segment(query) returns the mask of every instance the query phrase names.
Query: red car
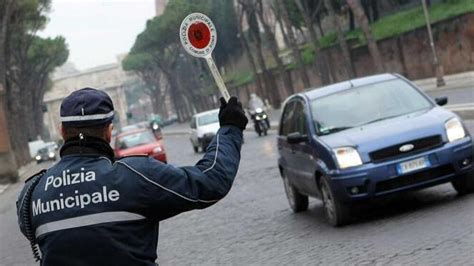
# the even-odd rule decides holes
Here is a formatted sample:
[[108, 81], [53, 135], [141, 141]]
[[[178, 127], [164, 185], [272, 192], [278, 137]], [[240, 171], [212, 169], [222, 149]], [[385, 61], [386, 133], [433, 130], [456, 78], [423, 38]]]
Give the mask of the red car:
[[161, 140], [156, 138], [152, 131], [149, 129], [138, 129], [131, 131], [125, 132], [117, 135], [115, 142], [115, 152], [117, 157], [121, 157], [133, 155], [147, 155], [156, 159], [164, 163], [167, 163], [167, 160], [165, 151], [164, 146]]

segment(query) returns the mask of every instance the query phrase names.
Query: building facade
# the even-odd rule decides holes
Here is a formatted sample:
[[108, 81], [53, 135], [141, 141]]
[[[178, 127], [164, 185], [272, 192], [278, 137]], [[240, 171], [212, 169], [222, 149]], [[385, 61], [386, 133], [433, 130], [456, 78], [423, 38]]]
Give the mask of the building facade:
[[44, 95], [44, 102], [47, 108], [47, 111], [44, 116], [44, 123], [50, 134], [51, 140], [60, 139], [60, 117], [59, 113], [62, 100], [71, 93], [76, 90], [87, 87], [91, 87], [105, 91], [112, 99], [116, 113], [116, 121], [123, 125], [126, 125], [126, 114], [128, 110], [126, 102], [124, 90], [127, 83], [137, 77], [130, 73], [126, 73], [121, 67], [120, 63], [105, 65], [83, 71], [69, 75], [64, 75], [60, 77], [53, 78], [53, 88]]

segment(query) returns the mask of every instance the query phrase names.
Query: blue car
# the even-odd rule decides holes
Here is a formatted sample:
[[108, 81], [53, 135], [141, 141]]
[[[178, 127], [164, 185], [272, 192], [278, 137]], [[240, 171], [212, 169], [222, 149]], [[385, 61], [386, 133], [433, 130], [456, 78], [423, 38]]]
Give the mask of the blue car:
[[447, 104], [447, 98], [438, 98], [434, 101], [408, 80], [398, 74], [383, 74], [343, 82], [293, 95], [285, 101], [280, 124], [278, 142], [279, 157], [278, 162], [286, 193], [290, 206], [295, 213], [308, 209], [308, 196], [319, 198], [323, 201], [328, 222], [335, 227], [349, 223], [351, 206], [355, 202], [410, 190], [416, 190], [450, 182], [459, 194], [474, 192], [473, 140], [459, 116], [439, 106]]

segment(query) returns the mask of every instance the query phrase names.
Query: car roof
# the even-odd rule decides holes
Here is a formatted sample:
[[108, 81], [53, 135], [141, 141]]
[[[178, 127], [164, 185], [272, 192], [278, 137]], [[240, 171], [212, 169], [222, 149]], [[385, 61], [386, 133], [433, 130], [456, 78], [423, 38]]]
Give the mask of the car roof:
[[318, 88], [313, 88], [303, 91], [301, 94], [305, 95], [310, 100], [323, 97], [331, 94], [347, 90], [354, 87], [358, 87], [370, 84], [396, 79], [400, 78], [395, 74], [385, 73], [387, 74], [382, 74], [353, 79], [337, 83], [322, 87]]
[[136, 129], [130, 130], [120, 133], [115, 137], [118, 138], [128, 135], [132, 135], [138, 133], [149, 131], [151, 130], [147, 128], [138, 128]]
[[212, 109], [214, 110], [210, 110], [203, 112], [198, 113], [193, 116], [198, 117], [206, 115], [217, 112], [219, 112], [219, 109]]

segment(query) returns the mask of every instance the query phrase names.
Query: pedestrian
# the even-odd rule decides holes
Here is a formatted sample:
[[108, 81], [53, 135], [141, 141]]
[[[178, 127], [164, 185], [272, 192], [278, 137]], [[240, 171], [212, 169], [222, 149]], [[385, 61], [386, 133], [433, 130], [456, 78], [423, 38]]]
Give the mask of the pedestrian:
[[219, 120], [221, 127], [202, 158], [195, 166], [183, 167], [176, 167], [162, 163], [146, 156], [132, 156], [116, 159], [109, 144], [113, 127], [114, 107], [111, 99], [105, 92], [90, 88], [85, 88], [72, 93], [62, 101], [60, 113], [64, 143], [60, 151], [61, 160], [47, 170], [42, 171], [28, 179], [17, 201], [18, 218], [20, 229], [30, 242], [36, 259], [43, 265], [155, 265], [159, 226], [160, 221], [190, 210], [207, 208], [221, 199], [229, 192], [238, 169], [242, 142], [242, 133], [248, 121], [240, 102], [233, 96], [227, 103], [222, 97], [219, 115]]

